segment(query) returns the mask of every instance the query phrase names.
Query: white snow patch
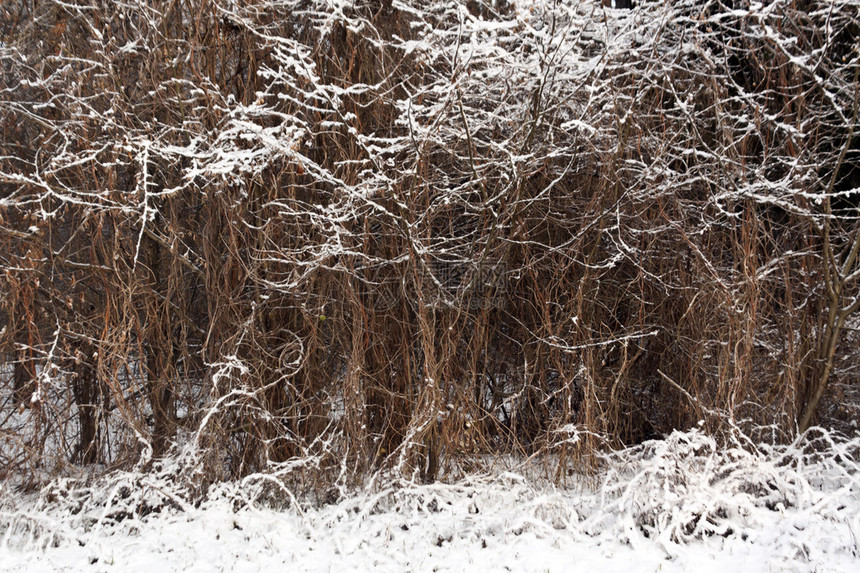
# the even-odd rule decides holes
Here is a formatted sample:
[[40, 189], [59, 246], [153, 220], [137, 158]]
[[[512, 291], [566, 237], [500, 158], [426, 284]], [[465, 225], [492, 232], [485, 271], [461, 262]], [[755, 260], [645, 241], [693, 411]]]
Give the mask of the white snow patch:
[[574, 486], [562, 489], [510, 473], [493, 476], [473, 476], [455, 484], [405, 485], [350, 494], [335, 503], [297, 506], [286, 493], [280, 500], [289, 508], [278, 510], [256, 504], [254, 480], [214, 488], [197, 508], [165, 490], [167, 482], [126, 473], [98, 487], [75, 488], [71, 482], [57, 481], [37, 496], [27, 497], [0, 488], [0, 562], [4, 571], [275, 571], [672, 571], [860, 571], [860, 487], [857, 456], [859, 440], [834, 439], [828, 432], [782, 447], [741, 444], [720, 448], [712, 439], [692, 430], [608, 456], [601, 480], [576, 479]]

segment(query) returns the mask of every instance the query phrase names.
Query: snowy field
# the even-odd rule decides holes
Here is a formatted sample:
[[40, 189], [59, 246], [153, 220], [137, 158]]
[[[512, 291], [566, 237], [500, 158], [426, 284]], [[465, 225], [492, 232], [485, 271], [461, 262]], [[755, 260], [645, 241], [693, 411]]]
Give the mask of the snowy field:
[[0, 499], [0, 568], [4, 571], [465, 571], [860, 571], [860, 441], [814, 431], [812, 438], [777, 448], [751, 445], [738, 440], [734, 447], [718, 448], [711, 439], [691, 431], [614, 454], [606, 459], [598, 479], [581, 479], [579, 485], [562, 489], [509, 472], [494, 476], [475, 476], [457, 483], [370, 488], [325, 505], [289, 503], [290, 493], [279, 490], [283, 508], [271, 509], [272, 488], [261, 498], [262, 476], [210, 489], [203, 502], [192, 504], [170, 486], [169, 474], [118, 474], [94, 484], [57, 482], [31, 497], [13, 493], [7, 484]]

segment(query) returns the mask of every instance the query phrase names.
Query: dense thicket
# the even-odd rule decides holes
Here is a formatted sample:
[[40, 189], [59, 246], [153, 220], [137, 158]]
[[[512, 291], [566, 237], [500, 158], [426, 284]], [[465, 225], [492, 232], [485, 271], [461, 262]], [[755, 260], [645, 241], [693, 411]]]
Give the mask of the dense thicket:
[[840, 395], [857, 389], [858, 350], [855, 312], [860, 304], [858, 129], [860, 1], [640, 2], [633, 11], [604, 8], [599, 0], [472, 1], [446, 0], [13, 0], [0, 7], [0, 240], [3, 376], [0, 385], [0, 472], [62, 471], [69, 464], [143, 465], [181, 446], [208, 481], [275, 468], [322, 484], [364, 476], [380, 468], [432, 480], [464, 453], [554, 451], [560, 468], [603, 446], [629, 443], [699, 423], [716, 434], [730, 424], [768, 425], [778, 438], [804, 430], [825, 411], [832, 421], [858, 415]]

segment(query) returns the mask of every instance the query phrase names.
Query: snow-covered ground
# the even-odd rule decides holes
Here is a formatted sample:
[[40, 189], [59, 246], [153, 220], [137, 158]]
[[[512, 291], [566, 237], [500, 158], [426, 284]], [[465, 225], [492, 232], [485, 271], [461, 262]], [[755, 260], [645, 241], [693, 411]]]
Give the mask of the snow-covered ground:
[[[160, 476], [122, 474], [91, 486], [74, 488], [72, 482], [59, 482], [30, 498], [5, 491], [0, 498], [0, 568], [4, 571], [354, 571], [745, 571], [860, 571], [860, 438], [844, 439], [817, 432], [812, 439], [777, 448], [738, 443], [727, 448], [696, 432], [687, 432], [618, 453], [607, 459], [598, 479], [582, 479], [577, 486], [562, 489], [512, 473], [477, 476], [452, 484], [378, 486], [325, 505], [291, 504], [277, 510], [249, 499], [261, 490], [250, 481], [211, 488], [206, 500], [196, 506], [169, 491]], [[166, 503], [153, 513], [153, 499]]]

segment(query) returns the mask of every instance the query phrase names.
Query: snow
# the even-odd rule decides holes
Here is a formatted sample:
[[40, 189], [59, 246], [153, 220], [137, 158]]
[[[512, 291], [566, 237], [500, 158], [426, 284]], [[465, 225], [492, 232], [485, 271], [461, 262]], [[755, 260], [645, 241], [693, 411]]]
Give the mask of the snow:
[[[860, 571], [860, 474], [857, 463], [860, 438], [846, 439], [818, 430], [788, 446], [755, 446], [738, 436], [734, 445], [722, 446], [695, 430], [608, 455], [597, 477], [572, 476], [565, 488], [554, 487], [524, 465], [522, 475], [510, 472], [469, 476], [453, 483], [422, 485], [402, 482], [355, 491], [332, 503], [297, 503], [292, 495], [261, 494], [262, 478], [214, 487], [197, 507], [168, 492], [168, 482], [151, 475], [118, 474], [97, 486], [58, 480], [34, 497], [14, 493], [8, 483], [0, 492], [0, 568], [4, 571], [274, 571], [644, 571]], [[173, 503], [153, 506], [159, 498]]]
[[[265, 173], [301, 168], [321, 191], [338, 189], [321, 207], [279, 197], [263, 206], [284, 218], [306, 217], [322, 239], [303, 248], [254, 253], [254, 263], [291, 266], [289, 280], [255, 279], [273, 306], [296, 299], [300, 284], [316, 269], [347, 269], [349, 258], [369, 266], [443, 257], [467, 260], [476, 242], [424, 241], [422, 222], [387, 211], [384, 193], [402, 213], [411, 210], [400, 183], [419, 175], [429, 149], [451, 150], [453, 164], [466, 162], [456, 153], [473, 138], [500, 158], [472, 164], [473, 179], [439, 174], [431, 200], [470, 211], [469, 190], [486, 184], [493, 195], [483, 208], [492, 221], [504, 215], [499, 203], [515, 184], [572, 153], [601, 158], [619, 139], [617, 125], [640, 130], [641, 93], [675, 94], [675, 105], [659, 111], [662, 124], [680, 129], [678, 138], [643, 132], [636, 143], [656, 159], [620, 159], [620, 168], [668, 195], [703, 181], [722, 217], [692, 228], [691, 237], [740, 213], [729, 206], [746, 198], [763, 207], [774, 205], [813, 223], [819, 218], [800, 198], [819, 203], [857, 190], [812, 192], [821, 186], [798, 184], [802, 177], [818, 177], [822, 153], [795, 154], [808, 143], [806, 120], [769, 110], [770, 93], [729, 85], [737, 95], [703, 110], [703, 98], [662, 83], [676, 73], [691, 80], [718, 66], [693, 64], [710, 53], [700, 20], [764, 40], [749, 46], [772, 46], [799, 75], [812, 75], [836, 122], [853, 126], [843, 101], [852, 92], [848, 65], [814, 76], [818, 57], [780, 26], [779, 3], [755, 3], [747, 10], [703, 12], [690, 0], [678, 12], [653, 8], [593, 16], [597, 2], [520, 2], [510, 17], [488, 20], [473, 16], [461, 1], [454, 17], [424, 13], [420, 2], [393, 1], [393, 8], [415, 16], [415, 39], [393, 38], [392, 48], [430, 70], [442, 63], [443, 74], [420, 72], [408, 81], [386, 71], [377, 84], [333, 82], [314, 62], [317, 45], [271, 35], [234, 2], [220, 7], [226, 19], [258, 38], [267, 51], [254, 104], [242, 105], [210, 83], [178, 77], [148, 92], [150, 99], [209, 110], [178, 127], [145, 120], [126, 122], [112, 106], [100, 117], [70, 77], [80, 66], [113, 65], [108, 45], [100, 63], [59, 54], [55, 78], [20, 79], [17, 87], [41, 89], [53, 97], [31, 104], [33, 112], [68, 105], [68, 127], [6, 101], [17, 114], [77, 141], [72, 125], [105, 123], [90, 148], [62, 147], [42, 171], [40, 162], [2, 174], [6, 183], [35, 188], [34, 198], [0, 197], [3, 209], [35, 203], [93, 207], [100, 214], [117, 209], [139, 224], [135, 262], [144, 233], [157, 216], [156, 202], [185, 189], [204, 202], [213, 178], [245, 186]], [[153, 570], [446, 571], [467, 569], [525, 571], [860, 571], [860, 440], [818, 430], [785, 446], [771, 446], [734, 433], [721, 442], [694, 429], [604, 456], [591, 477], [573, 473], [562, 487], [543, 478], [554, 463], [551, 453], [513, 471], [485, 471], [425, 486], [378, 475], [361, 490], [335, 484], [325, 503], [304, 492], [298, 474], [321, 463], [309, 456], [234, 483], [194, 488], [197, 452], [151, 471], [116, 472], [100, 478], [56, 478], [35, 493], [20, 492], [14, 475], [0, 484], [0, 571], [149, 571]], [[68, 458], [80, 432], [70, 389], [55, 372], [62, 328], [58, 322], [51, 349], [35, 367], [37, 387], [31, 398], [50, 422], [42, 440], [39, 472], [58, 473], [47, 460]], [[191, 413], [181, 406], [177, 414], [197, 421], [196, 438], [223, 413], [257, 398], [249, 386], [230, 384], [253, 372], [235, 350], [222, 349], [207, 364], [218, 398]], [[403, 225], [413, 247], [384, 259], [353, 250], [350, 225], [370, 211]], [[61, 172], [88, 165], [109, 170], [122, 163], [122, 171], [139, 167], [137, 190], [131, 204], [90, 187], [63, 190]], [[712, 151], [699, 134], [712, 115], [749, 139], [779, 143], [766, 155], [781, 180], [769, 175], [765, 159], [740, 166], [735, 143]], [[0, 429], [0, 457], [10, 469], [30, 456], [29, 428], [41, 431], [35, 409], [15, 407]], [[362, 16], [350, 16], [353, 0], [329, 0], [325, 12], [295, 14], [318, 28], [323, 41], [338, 22], [377, 49], [382, 45]], [[643, 348], [658, 331], [651, 328], [576, 345], [588, 323], [541, 342], [576, 357], [583, 348], [640, 341]], [[360, 152], [330, 164], [312, 158], [313, 137], [341, 136]], [[361, 123], [356, 102], [387, 100], [396, 130]], [[621, 237], [621, 210], [616, 209], [618, 223], [606, 231], [617, 249], [589, 268], [610, 268], [637, 253]], [[152, 449], [136, 427], [120, 428], [120, 414], [105, 423], [111, 440], [140, 439], [139, 469], [151, 463]], [[760, 281], [804, 253], [789, 250], [773, 254], [755, 276]], [[575, 448], [586, 431], [571, 423], [556, 430], [558, 445]], [[731, 413], [715, 412], [659, 371], [704, 416], [731, 421]], [[0, 51], [17, 72], [28, 76], [27, 58], [0, 41]], [[115, 47], [114, 57], [145, 51], [150, 45], [143, 36]], [[162, 189], [155, 172], [174, 164], [181, 186]], [[689, 247], [727, 293], [728, 286], [695, 241]], [[330, 422], [340, 424], [346, 410], [342, 394], [332, 399]], [[515, 203], [545, 201], [569, 168], [536, 195]], [[296, 334], [296, 358], [281, 375], [284, 381], [301, 365], [302, 342]], [[547, 128], [548, 149], [529, 143], [537, 128]], [[138, 391], [130, 373], [114, 396]], [[774, 358], [774, 347], [755, 339]], [[672, 158], [686, 165], [674, 171]], [[122, 143], [112, 140], [125, 128]]]

